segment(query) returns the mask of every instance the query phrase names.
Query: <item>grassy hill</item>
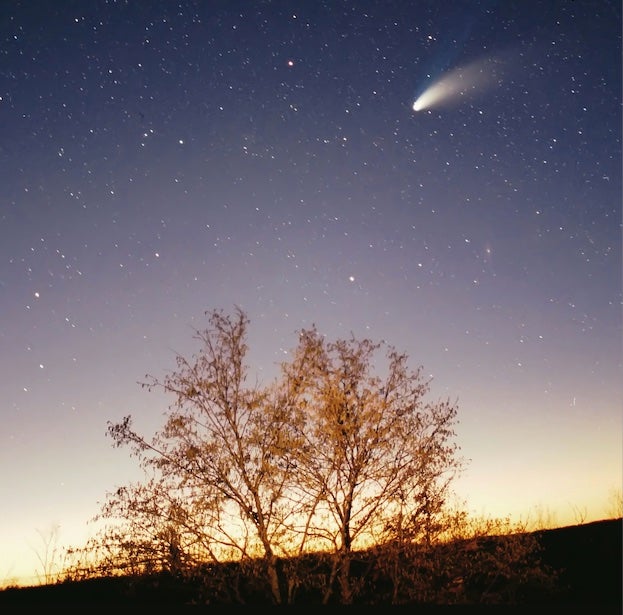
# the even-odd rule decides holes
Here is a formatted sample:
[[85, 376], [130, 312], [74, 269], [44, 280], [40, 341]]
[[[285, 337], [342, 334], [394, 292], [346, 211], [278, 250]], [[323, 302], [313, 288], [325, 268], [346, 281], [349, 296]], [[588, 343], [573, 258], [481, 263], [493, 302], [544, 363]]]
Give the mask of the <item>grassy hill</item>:
[[[620, 614], [622, 610], [622, 519], [613, 519], [573, 526], [534, 532], [542, 547], [540, 558], [544, 567], [550, 567], [558, 572], [554, 587], [540, 588], [531, 592], [521, 592], [516, 606], [525, 606], [530, 613], [537, 606], [560, 609], [565, 612], [576, 611], [593, 613], [610, 612]], [[192, 583], [177, 580], [166, 573], [147, 577], [129, 577], [101, 578], [22, 588], [14, 587], [0, 591], [0, 613], [8, 606], [44, 606], [49, 608], [55, 605], [162, 606], [178, 606], [200, 602], [198, 588]], [[247, 605], [266, 604], [265, 599], [249, 590], [245, 595]], [[363, 593], [357, 603], [363, 605], [375, 603], [373, 589]], [[212, 605], [228, 605], [228, 600], [213, 600]], [[297, 603], [306, 604], [306, 598], [302, 595]], [[474, 607], [475, 601], [466, 601]]]
[[622, 596], [622, 519], [601, 521], [538, 532], [543, 550], [542, 560], [554, 568], [561, 570], [559, 585], [561, 592], [559, 601], [570, 606], [579, 605], [609, 605], [618, 607], [617, 612], [621, 614]]

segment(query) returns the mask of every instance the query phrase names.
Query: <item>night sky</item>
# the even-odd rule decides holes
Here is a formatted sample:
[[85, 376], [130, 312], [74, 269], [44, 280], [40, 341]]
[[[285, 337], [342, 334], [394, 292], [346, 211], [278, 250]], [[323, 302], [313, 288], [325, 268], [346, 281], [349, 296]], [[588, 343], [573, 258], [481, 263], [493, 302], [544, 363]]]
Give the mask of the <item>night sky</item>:
[[[206, 310], [243, 308], [251, 320], [249, 339], [252, 376], [268, 384], [297, 342], [297, 331], [313, 324], [331, 339], [351, 336], [389, 342], [432, 376], [430, 399], [458, 400], [457, 440], [470, 464], [456, 491], [475, 514], [534, 519], [535, 511], [557, 524], [605, 517], [609, 495], [622, 481], [621, 102], [621, 3], [613, 0], [423, 1], [70, 1], [6, 0], [0, 8], [0, 320], [0, 585], [40, 571], [41, 535], [57, 523], [61, 542], [76, 546], [90, 530], [87, 524], [109, 491], [141, 476], [127, 449], [113, 449], [105, 424], [132, 413], [137, 430], [148, 436], [161, 426], [170, 398], [140, 389], [145, 374], [160, 376], [175, 368], [175, 355], [197, 352], [192, 329], [207, 327]], [[441, 79], [446, 93], [431, 105], [414, 111], [414, 103]]]

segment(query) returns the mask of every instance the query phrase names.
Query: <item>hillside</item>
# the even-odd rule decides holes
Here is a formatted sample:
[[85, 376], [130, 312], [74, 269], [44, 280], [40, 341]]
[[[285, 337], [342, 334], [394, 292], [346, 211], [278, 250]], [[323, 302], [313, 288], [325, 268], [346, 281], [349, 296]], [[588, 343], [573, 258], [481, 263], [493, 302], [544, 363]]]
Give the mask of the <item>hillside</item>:
[[[621, 613], [622, 597], [622, 519], [613, 519], [573, 526], [535, 532], [542, 547], [541, 560], [544, 566], [549, 566], [558, 571], [556, 586], [546, 593], [539, 589], [517, 603], [532, 608], [537, 605], [562, 608], [567, 612], [572, 610]], [[122, 577], [94, 579], [23, 588], [8, 588], [0, 592], [0, 609], [7, 606], [66, 605], [158, 605], [179, 606], [198, 602], [197, 588], [191, 584], [179, 582], [166, 574], [139, 578]], [[249, 606], [266, 602], [250, 593], [246, 602]], [[375, 603], [373, 599], [364, 595], [358, 603], [363, 605]], [[228, 603], [213, 600], [212, 605]], [[305, 599], [301, 598], [300, 603], [305, 604]]]
[[569, 605], [618, 605], [618, 613], [621, 613], [622, 589], [622, 519], [614, 519], [538, 532], [543, 549], [543, 561], [556, 569], [562, 570], [560, 581], [561, 601]]

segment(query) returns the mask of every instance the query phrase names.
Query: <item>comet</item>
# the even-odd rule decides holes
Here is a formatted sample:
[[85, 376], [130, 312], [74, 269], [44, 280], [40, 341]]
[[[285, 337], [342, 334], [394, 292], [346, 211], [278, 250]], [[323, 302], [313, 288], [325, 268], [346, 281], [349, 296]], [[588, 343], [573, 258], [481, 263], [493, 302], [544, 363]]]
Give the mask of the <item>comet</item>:
[[481, 93], [495, 82], [491, 58], [478, 60], [466, 66], [456, 68], [442, 76], [428, 87], [419, 95], [413, 103], [413, 111], [417, 112], [434, 107], [456, 103], [468, 97]]

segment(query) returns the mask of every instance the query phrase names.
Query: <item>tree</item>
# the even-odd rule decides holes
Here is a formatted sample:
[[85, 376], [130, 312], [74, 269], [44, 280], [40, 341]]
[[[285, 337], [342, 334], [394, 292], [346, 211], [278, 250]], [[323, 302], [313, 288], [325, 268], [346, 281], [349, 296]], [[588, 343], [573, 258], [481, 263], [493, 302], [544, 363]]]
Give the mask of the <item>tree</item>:
[[58, 542], [60, 533], [60, 524], [54, 521], [46, 531], [39, 529], [37, 531], [41, 544], [41, 549], [34, 550], [41, 567], [41, 574], [38, 575], [41, 582], [45, 584], [51, 584], [59, 573], [59, 562], [57, 561], [59, 554]]
[[613, 488], [610, 492], [609, 499], [609, 503], [607, 513], [608, 517], [611, 518], [618, 519], [623, 517], [623, 490], [620, 488]]
[[292, 477], [288, 469], [288, 450], [294, 446], [291, 410], [275, 387], [261, 387], [247, 385], [248, 368], [245, 363], [248, 319], [240, 309], [232, 317], [217, 310], [209, 316], [210, 328], [194, 335], [201, 343], [200, 352], [190, 360], [177, 356], [177, 369], [162, 381], [148, 376], [147, 389], [160, 388], [175, 396], [165, 426], [150, 442], [133, 431], [129, 416], [117, 424], [109, 424], [109, 433], [117, 445], [130, 444], [152, 478], [148, 484], [120, 490], [110, 498], [102, 513], [105, 518], [122, 517], [130, 523], [131, 544], [136, 545], [136, 529], [148, 528], [148, 537], [171, 554], [170, 536], [175, 535], [175, 565], [178, 569], [182, 562], [215, 562], [238, 558], [252, 565], [259, 556], [266, 572], [274, 602], [278, 604], [283, 601], [277, 569], [277, 557], [284, 554], [281, 550], [284, 521], [290, 512], [282, 505]]
[[[399, 535], [413, 540], [434, 535], [451, 479], [461, 466], [453, 441], [457, 407], [448, 401], [425, 402], [430, 384], [422, 378], [422, 369], [408, 370], [408, 356], [383, 343], [354, 339], [327, 342], [314, 327], [301, 331], [292, 361], [282, 364], [280, 376], [268, 385], [249, 384], [246, 364], [248, 317], [239, 308], [230, 316], [217, 309], [208, 313], [209, 328], [194, 333], [201, 349], [190, 360], [178, 355], [176, 368], [162, 380], [148, 376], [143, 384], [148, 390], [158, 388], [174, 396], [163, 429], [149, 440], [134, 431], [130, 416], [115, 424], [109, 423], [108, 432], [117, 446], [129, 445], [146, 473], [146, 480], [110, 493], [98, 519], [110, 522], [98, 541], [107, 553], [108, 570], [166, 570], [178, 574], [202, 564], [236, 560], [265, 578], [271, 599], [276, 604], [293, 601], [297, 587], [305, 580], [290, 558], [320, 551], [329, 553], [330, 573], [316, 577], [326, 603], [338, 594], [340, 602], [351, 603], [357, 590], [351, 570], [353, 551]], [[383, 349], [383, 375], [373, 361]]]
[[[324, 596], [325, 604], [330, 598], [337, 578], [343, 603], [351, 603], [355, 594], [350, 571], [352, 553], [355, 547], [362, 548], [399, 533], [413, 541], [422, 534], [429, 538], [434, 533], [435, 519], [442, 512], [450, 480], [462, 465], [456, 456], [457, 446], [452, 442], [457, 406], [447, 401], [429, 403], [425, 401], [430, 384], [422, 378], [422, 368], [412, 371], [407, 367], [408, 356], [397, 352], [391, 345], [353, 338], [329, 343], [313, 328], [301, 332], [293, 362], [283, 365], [290, 396], [303, 411], [302, 420], [296, 423], [298, 439], [302, 444], [295, 451], [296, 485], [315, 507], [304, 532], [334, 551], [333, 563]], [[376, 361], [380, 350], [384, 350], [384, 376], [376, 375]]]

